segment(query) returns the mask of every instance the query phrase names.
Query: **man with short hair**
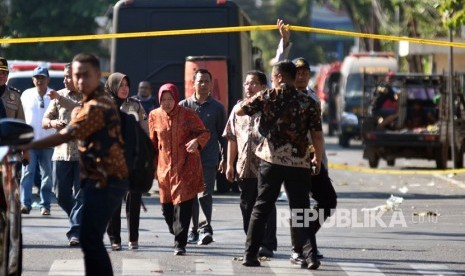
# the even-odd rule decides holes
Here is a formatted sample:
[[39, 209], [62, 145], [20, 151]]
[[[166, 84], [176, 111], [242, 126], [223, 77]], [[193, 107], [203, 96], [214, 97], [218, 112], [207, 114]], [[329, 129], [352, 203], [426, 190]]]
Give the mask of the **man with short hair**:
[[6, 83], [8, 79], [9, 71], [7, 59], [0, 57], [0, 110], [0, 118], [15, 118], [19, 119], [24, 120], [24, 113], [20, 97], [21, 93], [18, 89], [11, 87], [7, 86]]
[[[55, 147], [52, 159], [53, 164], [52, 166], [54, 186], [58, 204], [67, 214], [70, 222], [70, 228], [66, 235], [70, 246], [75, 246], [79, 245], [79, 231], [82, 207], [82, 195], [80, 189], [79, 153], [76, 139], [68, 143], [64, 143]], [[82, 100], [82, 95], [76, 91], [72, 82], [71, 65], [69, 62], [64, 69], [64, 82], [65, 88], [58, 91], [50, 91], [50, 96], [52, 100], [46, 112], [42, 121], [42, 127], [45, 129], [54, 129], [58, 132], [65, 127], [71, 120], [71, 114], [73, 109], [78, 106]]]
[[143, 107], [146, 113], [146, 117], [148, 117], [149, 113], [154, 109], [159, 107], [159, 105], [156, 100], [152, 95], [152, 89], [151, 85], [149, 81], [141, 81], [138, 86], [138, 91], [137, 95], [132, 98], [139, 100], [139, 101]]
[[[247, 236], [244, 260], [242, 264], [246, 266], [260, 266], [257, 256], [262, 238], [265, 231], [265, 224], [278, 197], [283, 183], [288, 194], [290, 210], [305, 214], [309, 212], [310, 207], [309, 192], [311, 185], [310, 175], [319, 173], [321, 165], [322, 153], [324, 148], [321, 121], [321, 110], [316, 101], [301, 91], [296, 90], [295, 85], [296, 68], [292, 62], [286, 60], [274, 64], [272, 71], [273, 88], [258, 92], [255, 96], [243, 101], [240, 106], [235, 112], [239, 116], [247, 115], [251, 116], [260, 111], [259, 131], [265, 137], [254, 152], [260, 160], [258, 179], [258, 195], [252, 213]], [[321, 265], [316, 255], [317, 249], [314, 228], [314, 224], [303, 222], [301, 229], [302, 236], [305, 238], [304, 255], [308, 269], [316, 269]], [[312, 143], [315, 151], [312, 159], [310, 149]], [[307, 137], [310, 132], [311, 140]], [[314, 167], [313, 173], [310, 167]]]
[[123, 146], [124, 142], [121, 132], [121, 124], [118, 110], [114, 102], [100, 87], [100, 62], [93, 54], [81, 53], [74, 57], [72, 63], [72, 77], [75, 88], [83, 95], [82, 108], [73, 110], [71, 122], [63, 129], [52, 135], [20, 147], [22, 149], [34, 149], [47, 148], [68, 142], [73, 139], [78, 139], [80, 144], [81, 174], [81, 190], [83, 194], [82, 216], [80, 234], [81, 247], [84, 254], [85, 275], [113, 275], [111, 261], [103, 242], [104, 233], [111, 216], [121, 202], [128, 189], [128, 169], [125, 160]]
[[[205, 190], [199, 198], [199, 200], [194, 200], [192, 215], [193, 226], [189, 235], [188, 243], [197, 243], [200, 245], [206, 245], [213, 242], [213, 230], [211, 225], [213, 200], [212, 198], [218, 167], [220, 171], [224, 171], [226, 164], [226, 146], [227, 142], [225, 138], [221, 136], [226, 124], [226, 114], [224, 106], [218, 101], [212, 98], [211, 94], [212, 82], [213, 81], [211, 73], [205, 69], [199, 69], [194, 74], [194, 92], [192, 96], [180, 102], [178, 104], [195, 110], [200, 117], [205, 126], [210, 132], [210, 139], [201, 152], [202, 167], [205, 186]], [[199, 202], [206, 219], [205, 223], [199, 226]], [[221, 152], [221, 162], [219, 158]]]
[[[24, 214], [29, 214], [32, 208], [32, 189], [34, 182], [34, 177], [38, 168], [41, 176], [40, 197], [40, 211], [42, 216], [50, 215], [50, 208], [51, 200], [53, 195], [52, 190], [52, 167], [51, 160], [53, 153], [53, 147], [35, 150], [30, 150], [28, 164], [23, 166], [22, 175], [20, 183], [21, 205], [22, 203], [21, 212]], [[50, 80], [48, 69], [40, 66], [34, 69], [32, 79], [35, 87], [25, 90], [21, 96], [21, 100], [25, 116], [25, 122], [33, 127], [34, 131], [34, 140], [38, 140], [52, 134], [54, 131], [50, 129], [42, 129], [42, 120], [51, 100], [49, 94], [52, 89], [47, 86]]]
[[[337, 196], [328, 173], [328, 161], [325, 149], [324, 149], [321, 169], [319, 175], [311, 175], [312, 185], [310, 189], [312, 196], [318, 203], [313, 207], [320, 214], [319, 209], [323, 210], [323, 222], [330, 216], [337, 206]], [[296, 76], [295, 85], [296, 89], [307, 94], [321, 106], [320, 100], [316, 94], [312, 89], [308, 88], [308, 84], [311, 77], [310, 65], [306, 59], [300, 57], [294, 60], [294, 63], [296, 67]], [[281, 39], [277, 51], [276, 59], [281, 60], [286, 59], [292, 46], [290, 39], [290, 33], [282, 20], [278, 19], [277, 24], [281, 35]], [[299, 235], [299, 229], [291, 227], [291, 234], [292, 250], [290, 260], [292, 263], [301, 265], [306, 262], [302, 254], [303, 252], [303, 242]], [[315, 226], [315, 235], [321, 227], [320, 219], [314, 220]], [[318, 251], [316, 253], [318, 258], [323, 258], [323, 254]]]
[[[255, 156], [254, 151], [263, 138], [258, 131], [258, 126], [259, 114], [257, 113], [252, 116], [237, 116], [234, 110], [240, 107], [241, 101], [239, 101], [233, 109], [228, 120], [223, 134], [228, 140], [228, 147], [226, 177], [228, 181], [232, 182], [236, 180], [240, 189], [240, 207], [243, 219], [243, 226], [245, 234], [247, 234], [249, 223], [258, 192], [257, 186], [258, 182], [257, 178], [259, 162], [260, 159]], [[259, 252], [259, 256], [266, 257], [273, 257], [273, 251], [277, 249], [276, 226], [276, 207], [274, 205], [266, 225], [266, 229]], [[263, 72], [255, 70], [247, 72], [244, 84], [244, 93], [245, 99], [252, 97], [258, 92], [267, 89], [267, 77]], [[236, 174], [234, 168], [234, 163], [237, 156]]]

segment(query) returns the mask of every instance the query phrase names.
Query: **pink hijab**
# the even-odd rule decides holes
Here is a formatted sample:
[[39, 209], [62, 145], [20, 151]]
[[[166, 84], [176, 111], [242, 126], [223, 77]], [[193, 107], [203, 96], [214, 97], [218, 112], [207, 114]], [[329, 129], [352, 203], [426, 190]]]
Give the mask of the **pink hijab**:
[[179, 93], [178, 89], [175, 84], [170, 83], [168, 83], [161, 86], [158, 93], [158, 99], [160, 104], [163, 92], [169, 92], [172, 96], [175, 102], [175, 105], [177, 105], [179, 101]]

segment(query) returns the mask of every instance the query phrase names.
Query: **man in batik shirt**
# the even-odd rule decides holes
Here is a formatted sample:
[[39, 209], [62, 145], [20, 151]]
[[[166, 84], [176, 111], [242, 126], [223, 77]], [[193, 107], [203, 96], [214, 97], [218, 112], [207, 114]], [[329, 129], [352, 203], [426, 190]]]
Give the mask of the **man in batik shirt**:
[[[251, 215], [258, 191], [257, 186], [258, 182], [257, 178], [259, 159], [255, 156], [254, 151], [263, 138], [257, 130], [259, 115], [258, 113], [251, 116], [236, 116], [234, 109], [240, 108], [240, 102], [238, 102], [231, 113], [226, 125], [223, 135], [228, 139], [228, 148], [226, 178], [231, 182], [236, 180], [241, 191], [240, 200], [240, 207], [243, 219], [243, 227], [246, 234], [248, 229]], [[276, 228], [276, 207], [274, 206], [267, 222], [265, 235], [262, 242], [259, 252], [259, 256], [269, 257], [273, 257], [273, 251], [277, 249]], [[247, 73], [244, 85], [244, 91], [246, 99], [267, 88], [267, 80], [266, 75], [262, 72], [253, 70]], [[236, 166], [236, 179], [234, 172], [234, 160], [238, 158]]]

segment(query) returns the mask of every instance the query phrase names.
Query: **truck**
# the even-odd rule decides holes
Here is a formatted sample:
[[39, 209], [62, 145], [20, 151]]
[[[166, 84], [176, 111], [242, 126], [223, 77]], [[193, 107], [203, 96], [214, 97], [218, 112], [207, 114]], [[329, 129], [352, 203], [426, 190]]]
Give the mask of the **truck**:
[[[110, 67], [112, 72], [123, 72], [131, 78], [131, 82], [136, 84], [140, 81], [145, 80], [149, 81], [156, 93], [161, 85], [168, 82], [176, 84], [180, 91], [181, 100], [192, 93], [191, 71], [202, 67], [211, 71], [213, 78], [213, 96], [225, 105], [226, 110], [231, 110], [235, 103], [243, 97], [242, 89], [243, 77], [247, 71], [256, 68], [255, 64], [261, 64], [259, 49], [253, 47], [250, 32], [231, 32], [227, 33], [184, 35], [116, 39], [112, 39]], [[113, 31], [117, 33], [155, 31], [197, 29], [236, 26], [246, 26], [250, 24], [246, 14], [232, 1], [202, 0], [204, 1], [176, 0], [165, 1], [159, 0], [134, 0], [130, 1], [120, 1], [115, 4], [113, 10]], [[209, 67], [212, 62], [222, 62], [226, 65]]]
[[[365, 53], [353, 53], [343, 59], [340, 69], [340, 73], [339, 82], [334, 100], [336, 105], [336, 118], [337, 122], [332, 122], [333, 126], [337, 125], [338, 142], [341, 147], [350, 147], [350, 139], [360, 138], [361, 130], [361, 111], [366, 102], [362, 97], [364, 84], [363, 81], [372, 82], [370, 75], [375, 74], [386, 74], [396, 72], [398, 67], [397, 62], [392, 53], [388, 52], [367, 52]], [[363, 74], [366, 78], [361, 78]]]
[[[386, 160], [388, 166], [394, 166], [396, 158], [407, 158], [435, 160], [437, 169], [447, 169], [447, 161], [454, 157], [453, 163], [457, 167], [463, 167], [463, 157], [465, 146], [465, 102], [463, 94], [455, 93], [454, 97], [453, 118], [455, 140], [455, 147], [451, 147], [452, 123], [450, 117], [450, 97], [447, 87], [448, 76], [440, 75], [404, 74], [394, 74], [389, 77], [389, 82], [383, 81], [379, 82], [375, 89], [372, 100], [364, 114], [362, 126], [362, 133], [364, 148], [363, 157], [368, 160], [370, 168], [377, 168], [380, 159]], [[391, 101], [395, 103], [385, 104]]]

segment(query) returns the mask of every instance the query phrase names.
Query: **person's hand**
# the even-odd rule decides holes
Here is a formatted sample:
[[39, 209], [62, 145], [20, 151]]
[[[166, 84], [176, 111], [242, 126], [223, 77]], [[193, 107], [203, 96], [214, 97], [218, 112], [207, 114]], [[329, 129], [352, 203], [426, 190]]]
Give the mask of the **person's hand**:
[[317, 158], [313, 158], [311, 162], [311, 174], [314, 175], [318, 175], [320, 172], [321, 166], [321, 162], [317, 160], [315, 159]]
[[225, 174], [226, 178], [229, 182], [233, 182], [234, 180], [234, 170], [233, 166], [229, 166], [229, 164], [226, 169], [226, 173]]
[[53, 129], [54, 128], [58, 130], [61, 130], [63, 128], [67, 125], [66, 122], [65, 122], [61, 120], [52, 120], [50, 121], [50, 125]]
[[51, 99], [54, 100], [59, 98], [60, 96], [57, 91], [53, 90], [50, 90], [48, 94]]
[[198, 151], [199, 145], [199, 144], [196, 139], [192, 139], [192, 140], [185, 144], [186, 148], [186, 151], [190, 153], [192, 153]]
[[221, 160], [218, 167], [218, 171], [221, 173], [226, 173], [227, 164], [226, 163], [224, 160]]
[[17, 147], [18, 150], [22, 150], [22, 164], [24, 165], [28, 165], [29, 163], [30, 157], [27, 145], [21, 145]]
[[285, 22], [281, 19], [278, 19], [277, 21], [277, 25], [282, 39], [283, 41], [283, 47], [285, 48], [289, 45], [290, 37], [290, 32], [288, 26], [290, 25], [283, 23]]

